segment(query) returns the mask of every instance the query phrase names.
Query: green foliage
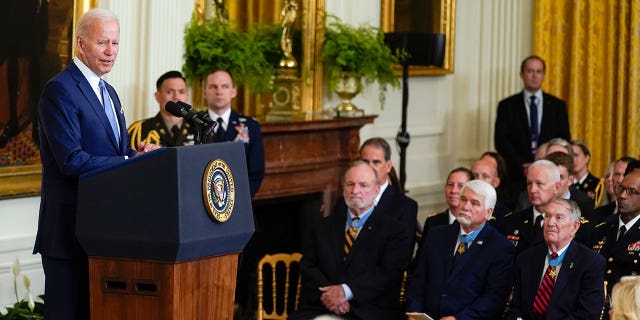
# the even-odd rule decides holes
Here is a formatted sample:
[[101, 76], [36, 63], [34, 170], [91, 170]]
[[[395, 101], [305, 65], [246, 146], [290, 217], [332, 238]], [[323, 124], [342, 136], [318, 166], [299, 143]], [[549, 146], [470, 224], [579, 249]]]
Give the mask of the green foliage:
[[334, 90], [342, 71], [353, 72], [362, 75], [366, 83], [376, 82], [380, 85], [382, 95], [386, 90], [387, 85], [399, 87], [399, 81], [392, 71], [391, 63], [399, 62], [399, 54], [393, 54], [391, 50], [384, 42], [384, 34], [378, 29], [366, 24], [356, 27], [343, 23], [339, 18], [329, 15], [333, 21], [329, 22], [326, 29], [323, 55], [323, 59], [330, 77], [330, 89]]
[[246, 87], [255, 93], [268, 92], [271, 88], [271, 80], [276, 62], [272, 62], [273, 56], [279, 56], [279, 48], [278, 43], [281, 31], [278, 27], [261, 26], [255, 26], [247, 32], [240, 32], [227, 25], [218, 22], [214, 20], [197, 21], [194, 16], [185, 30], [185, 63], [182, 68], [186, 78], [191, 81], [199, 81], [205, 78], [210, 72], [220, 69], [230, 70], [237, 85]]
[[[16, 303], [15, 303], [13, 307], [6, 307], [7, 313], [4, 315], [0, 313], [0, 320], [13, 320], [40, 319], [44, 319], [43, 313], [44, 309], [44, 303], [36, 301], [35, 304], [35, 308], [31, 311], [26, 300], [22, 300]], [[41, 300], [44, 300], [44, 295], [39, 296]]]

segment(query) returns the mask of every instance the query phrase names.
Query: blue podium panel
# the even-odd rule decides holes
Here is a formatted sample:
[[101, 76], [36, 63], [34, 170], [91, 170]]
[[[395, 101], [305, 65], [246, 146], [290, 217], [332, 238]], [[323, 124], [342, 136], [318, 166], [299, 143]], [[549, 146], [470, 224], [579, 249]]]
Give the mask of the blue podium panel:
[[[93, 256], [174, 262], [214, 256], [242, 251], [254, 231], [254, 224], [243, 144], [237, 141], [181, 147], [163, 148], [142, 156], [130, 159], [121, 165], [88, 173], [80, 177], [76, 234], [87, 254]], [[214, 197], [213, 207], [205, 200]], [[217, 219], [221, 216], [228, 220]]]

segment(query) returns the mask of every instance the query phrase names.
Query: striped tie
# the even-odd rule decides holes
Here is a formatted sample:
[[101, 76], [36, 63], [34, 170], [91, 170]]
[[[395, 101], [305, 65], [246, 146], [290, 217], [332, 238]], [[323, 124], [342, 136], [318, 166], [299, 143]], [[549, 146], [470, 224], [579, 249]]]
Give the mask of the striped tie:
[[349, 254], [351, 247], [352, 247], [358, 232], [358, 228], [357, 224], [361, 218], [357, 217], [353, 217], [355, 218], [352, 218], [352, 223], [348, 228], [345, 234], [345, 246], [344, 244], [345, 257]]
[[[539, 319], [543, 319], [545, 315], [555, 283], [557, 277], [556, 266], [551, 266], [551, 262], [546, 271], [536, 296], [534, 300], [533, 307], [533, 312], [535, 316]], [[559, 255], [555, 252], [552, 252], [550, 261], [556, 259]]]

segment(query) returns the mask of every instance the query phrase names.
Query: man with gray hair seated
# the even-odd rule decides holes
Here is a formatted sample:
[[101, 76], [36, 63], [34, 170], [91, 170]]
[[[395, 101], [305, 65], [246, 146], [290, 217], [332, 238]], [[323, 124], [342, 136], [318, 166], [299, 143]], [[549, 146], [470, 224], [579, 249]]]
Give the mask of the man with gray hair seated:
[[580, 227], [580, 209], [573, 200], [553, 199], [546, 207], [544, 222], [544, 242], [528, 249], [518, 256], [514, 269], [514, 286], [513, 297], [507, 316], [508, 320], [523, 319], [598, 319], [603, 309], [604, 299], [603, 291], [605, 262], [604, 258], [589, 248], [573, 240], [577, 231]]
[[511, 288], [510, 274], [514, 258], [514, 247], [486, 221], [491, 217], [496, 200], [495, 188], [482, 180], [473, 180], [466, 183], [462, 189], [459, 203], [456, 211], [458, 224], [444, 225], [433, 227], [423, 239], [414, 272], [409, 279], [406, 293], [407, 311], [426, 313], [435, 319], [500, 319]]
[[561, 185], [560, 169], [552, 162], [547, 160], [538, 160], [529, 166], [527, 173], [527, 191], [529, 200], [532, 205], [525, 209], [514, 213], [505, 215], [504, 226], [504, 233], [516, 248], [516, 255], [529, 247], [543, 242], [542, 228], [542, 224], [547, 205], [553, 200], [558, 197]]

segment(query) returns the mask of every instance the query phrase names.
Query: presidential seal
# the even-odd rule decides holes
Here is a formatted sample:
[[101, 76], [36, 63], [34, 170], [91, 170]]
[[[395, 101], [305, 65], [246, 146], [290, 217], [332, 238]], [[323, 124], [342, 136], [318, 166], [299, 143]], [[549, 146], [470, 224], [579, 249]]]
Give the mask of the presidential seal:
[[208, 163], [203, 179], [203, 194], [205, 206], [210, 217], [216, 221], [221, 222], [227, 221], [230, 217], [233, 210], [235, 198], [235, 187], [233, 177], [229, 167], [225, 160], [217, 159]]

